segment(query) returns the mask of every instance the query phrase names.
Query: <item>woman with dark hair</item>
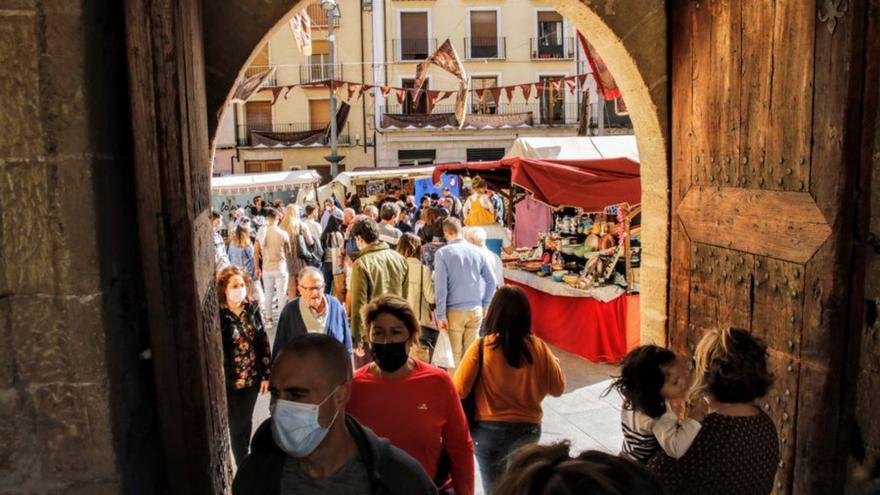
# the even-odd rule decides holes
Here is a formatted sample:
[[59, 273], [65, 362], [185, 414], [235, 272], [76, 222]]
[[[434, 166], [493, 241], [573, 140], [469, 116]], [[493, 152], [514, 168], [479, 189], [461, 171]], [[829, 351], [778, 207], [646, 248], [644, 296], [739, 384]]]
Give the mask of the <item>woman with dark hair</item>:
[[766, 346], [747, 331], [738, 329], [708, 331], [698, 343], [695, 353], [695, 380], [689, 395], [691, 401], [705, 400], [708, 404], [708, 414], [702, 422], [702, 428], [683, 457], [676, 460], [662, 453], [655, 455], [648, 463], [648, 469], [652, 470], [669, 494], [763, 495], [771, 492], [779, 458], [779, 446], [776, 428], [772, 420], [754, 402], [764, 396], [772, 385], [773, 379], [768, 370]]
[[505, 456], [522, 444], [537, 442], [540, 438], [543, 413], [541, 403], [547, 395], [560, 396], [565, 390], [565, 377], [557, 359], [546, 344], [531, 332], [531, 313], [529, 300], [523, 290], [515, 286], [504, 286], [497, 291], [489, 307], [485, 328], [486, 336], [477, 340], [466, 352], [455, 374], [454, 381], [460, 397], [465, 398], [476, 386], [476, 404], [475, 423], [472, 427], [476, 455], [480, 468], [485, 493], [493, 493], [494, 482], [504, 470]]
[[252, 296], [253, 284], [247, 273], [235, 265], [224, 268], [216, 276], [216, 292], [220, 309], [221, 336], [223, 347], [224, 367], [227, 391], [227, 407], [231, 446], [235, 461], [238, 466], [247, 454], [252, 428], [252, 417], [258, 394], [267, 394], [271, 370], [271, 355], [268, 337], [264, 328], [258, 304]]
[[499, 481], [492, 495], [567, 495], [578, 494], [601, 495], [664, 495], [662, 487], [644, 467], [627, 459], [596, 451], [585, 451], [575, 457], [570, 456], [570, 444], [566, 441], [548, 445], [532, 445], [524, 447], [513, 454], [508, 470]]
[[341, 210], [336, 209], [331, 211], [329, 218], [320, 238], [320, 243], [323, 248], [323, 255], [322, 272], [324, 276], [325, 284], [325, 294], [332, 294], [334, 279], [335, 275], [342, 272], [343, 268], [343, 258], [344, 254], [342, 248], [344, 243], [343, 230], [343, 214]]
[[388, 438], [392, 444], [408, 453], [420, 463], [430, 477], [437, 478], [439, 461], [445, 450], [451, 466], [451, 479], [434, 479], [438, 487], [452, 485], [457, 495], [472, 495], [474, 491], [474, 479], [473, 446], [464, 413], [453, 383], [445, 371], [410, 357], [410, 350], [418, 341], [420, 328], [415, 314], [406, 300], [394, 295], [381, 295], [362, 308], [361, 312], [373, 362], [355, 371], [347, 411], [360, 422], [371, 429], [379, 436]]

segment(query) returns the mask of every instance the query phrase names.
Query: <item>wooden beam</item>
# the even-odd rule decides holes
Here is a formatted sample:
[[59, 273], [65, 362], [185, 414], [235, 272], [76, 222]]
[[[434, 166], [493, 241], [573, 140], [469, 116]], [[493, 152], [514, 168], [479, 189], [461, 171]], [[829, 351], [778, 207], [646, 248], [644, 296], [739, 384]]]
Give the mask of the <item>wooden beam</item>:
[[806, 193], [703, 187], [692, 187], [676, 211], [691, 241], [712, 245], [803, 264], [807, 262], [831, 234], [831, 229], [810, 194]]

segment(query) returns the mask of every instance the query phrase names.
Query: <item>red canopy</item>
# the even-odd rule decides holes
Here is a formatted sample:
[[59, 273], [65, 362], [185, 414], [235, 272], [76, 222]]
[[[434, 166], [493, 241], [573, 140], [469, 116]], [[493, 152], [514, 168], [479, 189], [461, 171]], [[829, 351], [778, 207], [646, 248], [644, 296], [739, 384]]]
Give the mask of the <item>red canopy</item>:
[[442, 174], [451, 173], [462, 175], [479, 175], [497, 187], [508, 187], [513, 184], [529, 191], [535, 199], [552, 206], [574, 206], [590, 211], [599, 211], [610, 205], [622, 203], [639, 204], [641, 197], [639, 164], [627, 158], [610, 158], [590, 160], [544, 160], [513, 157], [495, 161], [436, 165], [432, 180], [437, 182]]

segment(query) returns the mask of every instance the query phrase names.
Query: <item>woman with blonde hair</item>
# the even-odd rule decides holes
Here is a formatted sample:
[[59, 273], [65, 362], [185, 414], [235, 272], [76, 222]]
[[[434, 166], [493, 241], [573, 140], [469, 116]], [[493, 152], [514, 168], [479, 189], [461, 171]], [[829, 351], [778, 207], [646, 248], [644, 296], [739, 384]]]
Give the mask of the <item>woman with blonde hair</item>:
[[492, 224], [496, 222], [496, 210], [487, 182], [480, 177], [475, 177], [472, 181], [473, 192], [468, 198], [463, 206], [462, 211], [465, 226], [476, 226]]
[[[431, 269], [422, 263], [420, 257], [422, 243], [418, 236], [407, 232], [401, 236], [396, 248], [397, 252], [406, 258], [408, 269], [408, 283], [407, 300], [416, 314], [423, 333], [422, 339], [430, 344], [429, 348], [433, 348], [437, 335], [437, 331], [434, 326], [431, 307], [435, 302], [434, 284]], [[427, 356], [430, 360], [430, 351]]]
[[729, 328], [724, 330], [713, 330], [706, 333], [697, 345], [695, 353], [695, 380], [689, 395], [691, 402], [705, 400], [709, 410], [696, 437], [684, 456], [677, 460], [660, 452], [648, 462], [648, 467], [664, 486], [668, 493], [683, 494], [755, 495], [771, 493], [780, 453], [777, 431], [772, 419], [754, 402], [766, 395], [774, 380], [768, 369], [766, 345], [743, 329]]
[[271, 368], [271, 354], [268, 336], [265, 331], [259, 306], [252, 296], [252, 280], [243, 269], [233, 265], [222, 269], [216, 276], [216, 294], [220, 311], [221, 335], [227, 396], [227, 407], [231, 446], [235, 461], [239, 466], [247, 454], [252, 428], [252, 417], [258, 394], [265, 394], [268, 390]]
[[301, 218], [302, 208], [298, 205], [290, 204], [285, 208], [284, 217], [279, 227], [289, 235], [291, 244], [291, 255], [287, 258], [289, 275], [287, 300], [292, 300], [296, 298], [298, 293], [297, 286], [298, 273], [306, 266], [314, 266], [317, 262], [319, 267], [322, 260], [318, 252], [320, 248], [319, 241], [313, 238]]

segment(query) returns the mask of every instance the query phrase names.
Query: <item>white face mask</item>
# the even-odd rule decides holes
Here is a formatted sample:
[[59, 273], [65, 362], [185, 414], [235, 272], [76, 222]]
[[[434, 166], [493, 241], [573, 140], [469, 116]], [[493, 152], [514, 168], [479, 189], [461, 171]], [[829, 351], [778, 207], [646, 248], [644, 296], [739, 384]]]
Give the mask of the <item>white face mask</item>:
[[241, 287], [239, 288], [231, 288], [227, 290], [226, 298], [229, 303], [236, 306], [242, 303], [246, 299], [247, 295], [247, 287]]
[[339, 413], [338, 409], [327, 427], [321, 427], [318, 420], [320, 406], [336, 393], [337, 388], [318, 404], [303, 403], [278, 399], [271, 410], [271, 425], [274, 440], [283, 451], [295, 458], [301, 458], [310, 455], [323, 441]]

